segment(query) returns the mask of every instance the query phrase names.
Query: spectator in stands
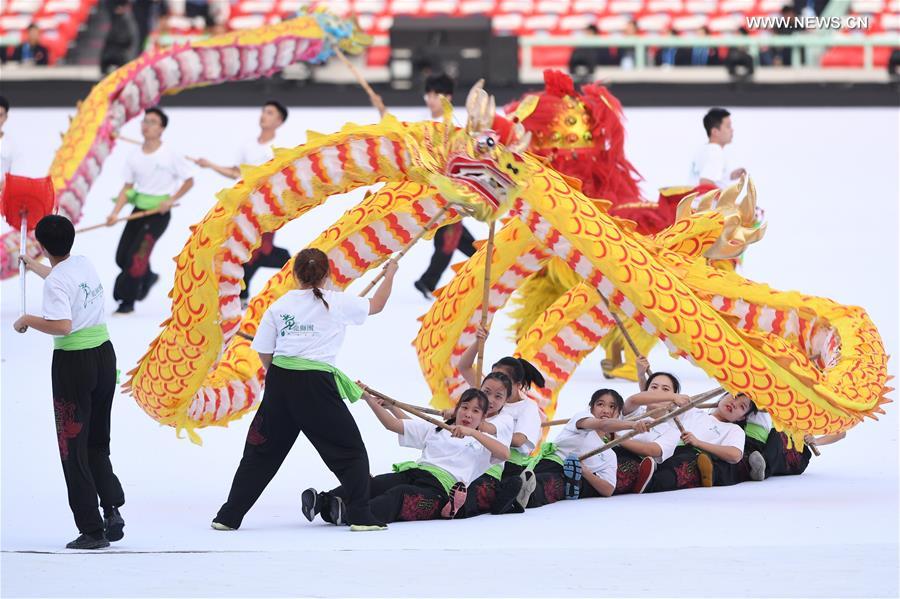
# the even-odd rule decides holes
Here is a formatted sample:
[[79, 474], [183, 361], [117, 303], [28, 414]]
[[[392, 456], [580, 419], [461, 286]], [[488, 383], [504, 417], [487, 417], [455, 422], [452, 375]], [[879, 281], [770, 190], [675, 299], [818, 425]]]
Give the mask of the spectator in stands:
[[39, 28], [35, 24], [31, 24], [27, 29], [27, 37], [25, 42], [17, 46], [13, 54], [12, 60], [23, 64], [48, 65], [49, 54], [46, 47], [41, 45]]
[[148, 37], [155, 27], [157, 18], [167, 10], [162, 0], [134, 0], [133, 5], [133, 12], [138, 30], [138, 48], [145, 48]]
[[107, 34], [101, 54], [101, 74], [106, 74], [132, 60], [137, 54], [137, 45], [139, 34], [132, 12], [129, 0], [113, 0], [110, 28]]
[[10, 172], [14, 158], [12, 145], [3, 130], [7, 117], [9, 109], [9, 101], [4, 97], [0, 95], [0, 191], [2, 189], [6, 174]]
[[[437, 229], [434, 238], [434, 252], [427, 270], [414, 284], [415, 288], [427, 299], [432, 299], [432, 293], [438, 285], [441, 276], [448, 266], [454, 253], [458, 249], [470, 258], [475, 252], [473, 244], [474, 239], [470, 232], [459, 222]], [[451, 101], [455, 85], [454, 80], [445, 74], [441, 74], [428, 77], [425, 82], [425, 90], [424, 99], [432, 120], [443, 120], [443, 107], [442, 98]]]
[[[782, 16], [782, 21], [778, 23], [774, 31], [775, 35], [791, 35], [798, 31], [802, 31], [803, 27], [794, 21], [798, 14], [796, 7], [792, 4], [788, 4], [783, 7], [781, 12]], [[790, 47], [776, 47], [774, 54], [774, 64], [788, 66], [792, 65], [792, 53], [793, 49]], [[803, 53], [801, 48], [801, 63], [803, 60]]]
[[[719, 53], [719, 49], [715, 47], [705, 46], [698, 46], [690, 49], [690, 66], [717, 66], [723, 64]], [[697, 34], [698, 37], [709, 37], [710, 33], [708, 28], [704, 26]]]
[[[579, 81], [590, 80], [594, 70], [597, 66], [604, 65], [614, 65], [618, 63], [611, 54], [610, 48], [606, 47], [576, 47], [572, 52], [569, 63], [569, 71], [575, 81]], [[597, 37], [599, 33], [597, 27], [592, 24], [585, 29], [584, 36], [587, 39]]]
[[[636, 60], [635, 53], [635, 48], [630, 46], [624, 46], [616, 49], [617, 54], [616, 59], [617, 64], [623, 69], [630, 70], [634, 68]], [[623, 31], [623, 35], [630, 38], [638, 36], [639, 32], [636, 21], [630, 18]]]
[[746, 173], [745, 169], [741, 168], [729, 170], [725, 150], [725, 146], [732, 142], [734, 133], [729, 111], [721, 108], [711, 108], [703, 119], [703, 125], [708, 137], [707, 143], [697, 152], [691, 165], [690, 182], [696, 186], [716, 187], [723, 188]]

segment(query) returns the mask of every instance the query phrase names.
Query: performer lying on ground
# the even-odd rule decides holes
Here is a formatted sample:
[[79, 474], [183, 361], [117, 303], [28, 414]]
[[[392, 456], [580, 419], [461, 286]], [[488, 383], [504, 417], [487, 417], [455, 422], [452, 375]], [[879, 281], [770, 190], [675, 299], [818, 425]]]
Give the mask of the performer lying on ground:
[[[498, 438], [478, 430], [488, 412], [490, 402], [480, 389], [468, 389], [462, 395], [454, 410], [453, 417], [445, 422], [452, 427], [450, 431], [421, 420], [397, 418], [383, 406], [381, 400], [367, 395], [365, 399], [385, 428], [398, 434], [400, 446], [422, 449], [422, 455], [417, 461], [394, 465], [394, 472], [371, 478], [369, 506], [375, 517], [387, 522], [452, 518], [463, 508], [466, 498], [466, 486], [494, 463], [500, 463], [509, 457], [509, 438]], [[347, 524], [344, 506], [349, 491], [342, 486], [324, 493], [309, 489], [303, 493], [303, 513], [311, 521], [318, 513], [325, 520], [334, 524]]]

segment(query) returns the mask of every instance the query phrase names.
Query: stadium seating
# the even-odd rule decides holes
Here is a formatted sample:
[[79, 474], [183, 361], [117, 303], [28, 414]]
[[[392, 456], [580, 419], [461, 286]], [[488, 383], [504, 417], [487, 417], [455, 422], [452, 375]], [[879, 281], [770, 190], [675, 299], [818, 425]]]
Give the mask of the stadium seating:
[[2, 13], [0, 13], [0, 45], [10, 51], [24, 40], [27, 27], [34, 22], [40, 30], [41, 44], [48, 48], [49, 62], [53, 65], [65, 55], [77, 36], [80, 28], [87, 18], [98, 0], [9, 0], [2, 3]]

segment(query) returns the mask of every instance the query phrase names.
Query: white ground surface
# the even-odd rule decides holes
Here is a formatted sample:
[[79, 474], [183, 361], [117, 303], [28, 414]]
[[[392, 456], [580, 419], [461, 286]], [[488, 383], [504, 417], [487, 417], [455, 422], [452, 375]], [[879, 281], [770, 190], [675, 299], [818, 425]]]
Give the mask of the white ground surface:
[[[242, 449], [249, 417], [226, 429], [203, 429], [203, 448], [176, 438], [172, 429], [157, 426], [124, 394], [114, 405], [112, 459], [126, 490], [126, 537], [108, 552], [87, 554], [64, 551], [61, 547], [75, 535], [57, 455], [49, 379], [50, 339], [35, 332], [17, 336], [10, 327], [18, 311], [18, 280], [2, 282], [2, 595], [35, 597], [214, 596], [691, 596], [791, 596], [878, 597], [898, 595], [898, 420], [895, 405], [880, 422], [867, 421], [813, 461], [805, 475], [725, 488], [555, 504], [520, 516], [490, 517], [455, 522], [399, 523], [378, 534], [355, 534], [301, 518], [298, 493], [306, 487], [329, 488], [336, 482], [303, 437], [238, 533], [211, 531], [209, 521], [225, 498]], [[770, 224], [767, 237], [749, 251], [743, 271], [751, 279], [867, 307], [892, 354], [898, 349], [898, 110], [736, 110], [733, 162], [751, 171]], [[349, 334], [339, 362], [352, 375], [410, 402], [427, 400], [410, 343], [427, 304], [412, 287], [432, 251], [424, 245], [413, 250], [401, 266], [394, 297], [385, 312]], [[167, 314], [174, 256], [226, 180], [203, 171], [156, 250], [153, 262], [162, 280], [132, 317], [109, 319], [122, 371], [134, 366]], [[683, 183], [689, 159], [702, 140], [701, 109], [629, 109], [629, 156], [648, 180], [644, 188], [650, 198], [659, 185]], [[255, 134], [256, 109], [172, 109], [167, 141], [184, 152], [227, 161], [238, 142]], [[9, 139], [21, 153], [16, 172], [43, 175], [66, 123], [66, 111], [14, 109], [7, 125]], [[368, 445], [373, 472], [385, 472], [395, 460], [414, 458], [360, 404], [352, 408]], [[295, 252], [361, 197], [361, 192], [339, 199], [279, 232], [279, 243]], [[293, 110], [284, 132], [300, 144], [306, 128], [332, 132], [346, 119], [372, 120], [371, 110]], [[88, 201], [83, 225], [102, 221], [119, 186], [123, 158], [132, 148], [122, 143], [108, 162]], [[110, 290], [115, 275], [114, 252], [120, 229], [92, 232], [76, 240], [75, 252], [91, 256]], [[593, 355], [561, 396], [559, 415], [572, 414], [603, 381]], [[656, 350], [651, 357], [654, 368], [678, 371], [689, 393], [710, 387], [702, 374]], [[506, 354], [513, 345], [500, 333], [506, 320], [497, 319], [487, 356]], [[39, 310], [40, 280], [28, 277], [28, 308]], [[628, 394], [634, 386], [617, 381], [611, 385]], [[138, 137], [134, 122], [123, 133]], [[402, 119], [422, 116], [405, 110]]]

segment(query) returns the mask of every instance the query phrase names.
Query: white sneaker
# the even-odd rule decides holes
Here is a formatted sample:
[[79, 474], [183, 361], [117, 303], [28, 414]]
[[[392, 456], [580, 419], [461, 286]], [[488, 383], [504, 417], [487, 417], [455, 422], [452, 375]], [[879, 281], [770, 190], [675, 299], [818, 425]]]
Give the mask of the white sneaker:
[[750, 478], [755, 481], [763, 481], [765, 478], [766, 463], [764, 458], [759, 451], [754, 451], [749, 456], [748, 461], [750, 468]]
[[215, 521], [214, 520], [211, 524], [211, 528], [212, 528], [219, 531], [232, 531], [237, 530], [228, 526]]

